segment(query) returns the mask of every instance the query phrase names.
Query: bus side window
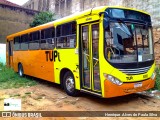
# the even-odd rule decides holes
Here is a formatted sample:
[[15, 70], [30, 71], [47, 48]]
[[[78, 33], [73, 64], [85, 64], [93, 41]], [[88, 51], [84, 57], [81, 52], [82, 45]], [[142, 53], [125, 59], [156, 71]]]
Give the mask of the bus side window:
[[56, 38], [57, 36], [57, 48], [75, 48], [76, 46], [76, 22], [69, 22], [71, 23], [67, 23], [57, 27], [56, 32], [57, 32], [56, 36], [57, 34]]
[[54, 43], [55, 32], [55, 28], [51, 27], [52, 28], [48, 28], [41, 31], [41, 49], [53, 49], [55, 45], [54, 46], [55, 41]]
[[30, 33], [29, 36], [29, 42], [32, 41], [32, 33]]
[[28, 45], [29, 35], [27, 34], [23, 35], [21, 37], [21, 50], [28, 50]]
[[43, 40], [45, 35], [45, 34], [44, 30], [41, 30], [41, 40]]
[[20, 36], [18, 36], [14, 38], [14, 50], [20, 50]]
[[40, 48], [39, 46], [40, 36], [40, 32], [38, 31], [35, 32], [31, 33], [30, 34], [29, 48], [31, 50], [36, 50]]

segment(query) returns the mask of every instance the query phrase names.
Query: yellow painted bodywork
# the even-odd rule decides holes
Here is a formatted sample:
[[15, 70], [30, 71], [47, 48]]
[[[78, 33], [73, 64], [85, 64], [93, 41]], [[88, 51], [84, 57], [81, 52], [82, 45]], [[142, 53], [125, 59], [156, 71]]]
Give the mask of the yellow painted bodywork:
[[[104, 57], [104, 29], [103, 29], [103, 15], [99, 16], [99, 13], [102, 12], [108, 8], [123, 8], [123, 9], [135, 10], [135, 11], [138, 11], [139, 10], [131, 9], [131, 8], [124, 8], [124, 7], [112, 7], [103, 6], [103, 7], [94, 8], [92, 10], [90, 9], [83, 12], [77, 13], [75, 15], [73, 15], [45, 24], [32, 28], [7, 36], [7, 41], [13, 40], [14, 37], [39, 30], [41, 30], [46, 28], [55, 27], [56, 28], [57, 26], [68, 22], [76, 21], [77, 22], [77, 45], [76, 45], [76, 48], [73, 48], [73, 49], [58, 49], [58, 48], [55, 48], [53, 50], [27, 50], [27, 51], [15, 51], [13, 52], [13, 64], [9, 66], [13, 66], [14, 70], [17, 72], [18, 71], [18, 63], [22, 63], [24, 71], [25, 74], [60, 84], [60, 73], [62, 69], [69, 69], [73, 74], [75, 79], [75, 87], [76, 87], [76, 89], [80, 90], [81, 88], [80, 72], [81, 70], [77, 69], [77, 65], [79, 65], [79, 40], [80, 40], [80, 36], [79, 35], [80, 34], [79, 28], [80, 29], [80, 25], [88, 23], [89, 24], [91, 23], [93, 24], [94, 22], [99, 22], [99, 65], [100, 65], [101, 93], [103, 98], [104, 97], [104, 87], [107, 87], [107, 86], [104, 86], [103, 82], [104, 83], [105, 80], [103, 73], [109, 74], [121, 80], [122, 82], [136, 82], [136, 81], [144, 80], [143, 74], [140, 75], [133, 75], [133, 80], [132, 81], [128, 81], [126, 80], [126, 77], [129, 76], [121, 72], [122, 72], [110, 65], [106, 60]], [[45, 51], [51, 51], [51, 52], [56, 50], [59, 53], [61, 62], [57, 60], [54, 62], [53, 61], [46, 61], [46, 54], [45, 54]], [[155, 63], [146, 74], [148, 74], [149, 79], [154, 71]], [[139, 11], [146, 14], [149, 14], [143, 11]], [[8, 60], [8, 51], [6, 55]], [[8, 64], [8, 62], [7, 63]]]
[[[55, 77], [55, 81], [56, 83], [60, 83], [60, 73], [62, 69], [68, 69], [72, 72], [75, 77], [76, 84], [77, 88], [79, 86], [80, 88], [79, 83], [79, 68], [78, 70], [76, 65], [79, 65], [78, 54], [76, 53], [76, 49], [56, 49], [58, 52], [60, 56], [60, 61], [61, 59], [60, 63], [57, 59], [54, 63], [54, 67]], [[78, 52], [78, 49], [77, 50]]]

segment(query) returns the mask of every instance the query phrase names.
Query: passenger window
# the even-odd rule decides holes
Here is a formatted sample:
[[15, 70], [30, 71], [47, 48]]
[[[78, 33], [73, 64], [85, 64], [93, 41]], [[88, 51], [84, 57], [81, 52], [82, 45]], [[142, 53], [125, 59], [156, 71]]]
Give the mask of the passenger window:
[[18, 36], [19, 37], [15, 37], [14, 40], [14, 44], [16, 44], [20, 43], [20, 37]]
[[20, 36], [18, 36], [14, 38], [14, 50], [20, 50], [20, 45], [21, 41], [20, 40]]
[[76, 46], [76, 22], [70, 22], [72, 23], [68, 23], [58, 26], [57, 25], [56, 33], [57, 37], [56, 35], [57, 44], [56, 46], [58, 47], [56, 48], [75, 48]]
[[41, 39], [44, 39], [45, 37], [44, 30], [41, 30]]
[[28, 38], [29, 38], [28, 34], [24, 34], [26, 35], [22, 35], [21, 38], [21, 43], [23, 43], [28, 42]]
[[62, 32], [61, 31], [61, 26], [58, 26], [56, 29], [56, 36], [59, 37], [60, 37]]
[[55, 45], [54, 44], [55, 30], [55, 28], [51, 27], [53, 28], [48, 28], [41, 31], [41, 49], [53, 49]]
[[29, 35], [27, 34], [23, 35], [21, 37], [21, 50], [28, 50], [28, 45]]
[[45, 32], [45, 38], [53, 38], [54, 36], [54, 32], [55, 32], [53, 28], [48, 28], [50, 29], [46, 29]]
[[71, 29], [72, 34], [76, 34], [76, 22], [74, 22], [70, 25], [72, 25], [71, 28], [72, 26], [72, 31]]
[[40, 34], [38, 30], [37, 32], [32, 33], [32, 39], [33, 37], [32, 41], [34, 41], [38, 40], [38, 42], [40, 38]]
[[39, 31], [35, 31], [37, 32], [30, 33], [29, 49], [32, 50], [36, 50], [40, 48], [40, 43], [39, 45], [40, 37], [40, 32]]
[[32, 41], [32, 33], [30, 33], [29, 36], [29, 42]]

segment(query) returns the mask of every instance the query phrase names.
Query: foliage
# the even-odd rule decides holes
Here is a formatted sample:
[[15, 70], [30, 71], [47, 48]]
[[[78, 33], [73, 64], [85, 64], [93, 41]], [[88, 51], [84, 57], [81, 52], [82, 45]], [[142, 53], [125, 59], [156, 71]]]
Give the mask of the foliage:
[[29, 86], [33, 86], [37, 84], [38, 83], [30, 79], [23, 77], [24, 78], [20, 77], [19, 76], [19, 75], [13, 71], [13, 69], [7, 67], [1, 63], [0, 64], [0, 89], [4, 89], [17, 88]]
[[160, 90], [160, 69], [158, 67], [156, 70], [156, 81], [154, 89], [159, 90]]
[[35, 16], [33, 21], [34, 22], [30, 23], [30, 27], [35, 27], [39, 25], [43, 25], [42, 24], [50, 22], [56, 20], [54, 18], [55, 14], [50, 12], [44, 11], [46, 12], [41, 12]]

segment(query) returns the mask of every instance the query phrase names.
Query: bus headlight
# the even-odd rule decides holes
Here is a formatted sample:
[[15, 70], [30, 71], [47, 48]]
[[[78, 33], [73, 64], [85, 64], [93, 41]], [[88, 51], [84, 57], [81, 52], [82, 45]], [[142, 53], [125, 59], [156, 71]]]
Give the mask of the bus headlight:
[[122, 82], [118, 79], [110, 75], [104, 74], [104, 77], [111, 82], [117, 85], [122, 85], [124, 83]]
[[155, 78], [156, 74], [157, 73], [153, 72], [151, 78], [153, 81]]

